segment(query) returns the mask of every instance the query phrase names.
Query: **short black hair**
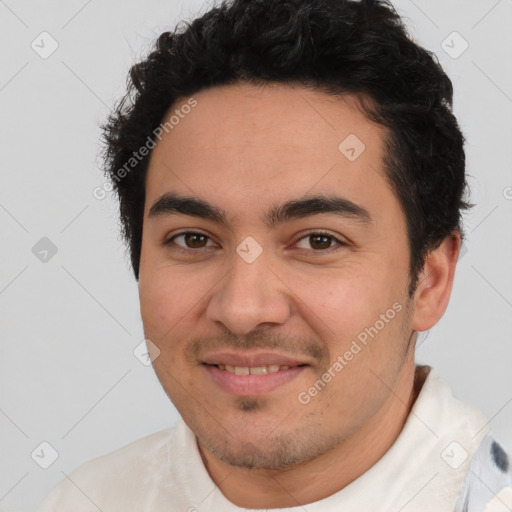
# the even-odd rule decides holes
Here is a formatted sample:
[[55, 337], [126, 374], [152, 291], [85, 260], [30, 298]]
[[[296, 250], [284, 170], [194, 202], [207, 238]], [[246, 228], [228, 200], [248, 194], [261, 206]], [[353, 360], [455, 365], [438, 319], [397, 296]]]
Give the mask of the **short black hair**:
[[120, 180], [119, 172], [137, 149], [144, 145], [176, 100], [212, 87], [244, 82], [258, 84], [278, 83], [304, 86], [333, 95], [351, 94], [361, 99], [360, 104], [369, 119], [385, 127], [385, 153], [383, 160], [386, 178], [399, 201], [406, 217], [410, 254], [410, 297], [414, 291], [428, 252], [438, 247], [444, 238], [458, 231], [462, 238], [461, 211], [472, 206], [463, 199], [466, 191], [464, 137], [452, 112], [453, 87], [435, 55], [421, 47], [410, 38], [401, 18], [388, 0], [225, 0], [196, 19], [180, 22], [174, 31], [162, 33], [145, 59], [131, 67], [127, 83], [127, 93], [118, 103], [103, 126], [105, 172], [112, 184], [119, 201], [122, 234], [128, 245], [134, 274], [138, 281], [145, 193], [145, 179], [151, 152], [143, 158]]

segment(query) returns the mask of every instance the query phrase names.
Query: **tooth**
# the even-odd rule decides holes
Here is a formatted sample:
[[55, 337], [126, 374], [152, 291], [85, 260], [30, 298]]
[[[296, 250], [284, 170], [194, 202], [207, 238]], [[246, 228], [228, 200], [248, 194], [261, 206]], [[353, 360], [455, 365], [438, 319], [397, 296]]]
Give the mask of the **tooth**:
[[263, 375], [267, 374], [267, 367], [265, 366], [262, 366], [258, 367], [250, 367], [250, 374], [253, 375]]
[[219, 369], [224, 370], [230, 373], [238, 375], [265, 375], [269, 373], [275, 373], [281, 371], [287, 370], [291, 367], [286, 365], [281, 366], [277, 365], [270, 365], [254, 367], [239, 367], [237, 366], [218, 364]]

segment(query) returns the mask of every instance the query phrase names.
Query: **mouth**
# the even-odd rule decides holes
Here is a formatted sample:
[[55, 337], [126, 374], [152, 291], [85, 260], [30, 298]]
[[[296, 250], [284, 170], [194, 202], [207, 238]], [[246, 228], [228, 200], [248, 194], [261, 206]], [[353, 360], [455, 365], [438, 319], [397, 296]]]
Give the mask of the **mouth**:
[[[233, 366], [229, 364], [216, 364], [208, 366], [214, 366], [219, 369], [235, 375], [267, 375], [268, 373], [272, 373], [281, 372], [290, 369], [290, 366], [286, 365], [282, 365], [274, 364], [262, 366]], [[308, 365], [303, 364], [302, 364], [296, 366], [306, 366]]]
[[206, 371], [211, 381], [215, 386], [232, 395], [247, 397], [267, 394], [297, 378], [303, 371], [312, 366], [308, 364], [284, 357], [268, 355], [257, 355], [250, 357], [243, 357], [232, 355], [223, 355], [210, 358], [201, 364]]
[[250, 366], [236, 366], [225, 364], [218, 364], [216, 365], [207, 365], [210, 366], [214, 366], [220, 370], [225, 371], [231, 374], [240, 375], [265, 375], [275, 373], [282, 371], [286, 371], [292, 367], [296, 367], [307, 366], [306, 364], [302, 364], [294, 366], [284, 365], [278, 365]]

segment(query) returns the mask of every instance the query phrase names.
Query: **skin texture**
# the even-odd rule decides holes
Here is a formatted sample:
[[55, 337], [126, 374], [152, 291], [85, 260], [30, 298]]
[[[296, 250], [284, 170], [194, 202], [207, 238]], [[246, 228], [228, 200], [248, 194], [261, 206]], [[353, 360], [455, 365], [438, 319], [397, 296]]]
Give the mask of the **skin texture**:
[[[413, 299], [408, 298], [409, 254], [404, 213], [386, 181], [382, 167], [384, 129], [366, 119], [353, 96], [335, 98], [297, 86], [238, 84], [205, 90], [195, 95], [197, 106], [155, 146], [148, 169], [139, 284], [141, 311], [145, 334], [161, 352], [152, 364], [164, 389], [197, 438], [200, 452], [209, 474], [227, 498], [238, 506], [253, 508], [289, 507], [313, 502], [339, 491], [373, 466], [391, 446], [402, 429], [422, 383], [415, 380], [414, 352], [415, 332], [429, 329], [440, 319], [448, 304], [460, 243], [458, 233], [446, 238], [428, 257]], [[230, 394], [214, 383], [202, 362], [203, 356], [221, 348], [233, 352], [262, 351], [290, 355], [308, 365], [295, 379], [267, 393], [249, 397]], [[269, 229], [262, 218], [273, 207], [290, 200], [318, 194], [343, 196], [368, 211], [372, 222], [326, 213], [294, 219]], [[203, 199], [225, 211], [230, 225], [181, 214], [148, 216], [151, 206], [166, 192]], [[401, 308], [326, 384], [306, 405], [298, 400], [350, 347], [359, 334], [377, 322], [395, 304]], [[365, 150], [352, 162], [337, 147], [351, 133], [365, 143]], [[247, 263], [235, 250], [250, 235], [264, 250], [252, 263]], [[207, 235], [204, 239], [172, 238], [185, 231]], [[309, 236], [318, 231], [335, 238], [317, 241]], [[175, 104], [173, 110], [188, 101], [186, 97]]]

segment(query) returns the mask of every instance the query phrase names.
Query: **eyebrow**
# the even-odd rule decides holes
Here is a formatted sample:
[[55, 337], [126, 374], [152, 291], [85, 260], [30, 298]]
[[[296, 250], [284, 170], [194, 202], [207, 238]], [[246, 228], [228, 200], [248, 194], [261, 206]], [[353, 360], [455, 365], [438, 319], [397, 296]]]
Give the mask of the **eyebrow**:
[[[271, 207], [263, 218], [264, 225], [270, 229], [282, 224], [297, 219], [324, 213], [333, 214], [365, 224], [371, 224], [373, 221], [368, 211], [359, 205], [343, 197], [331, 195], [314, 195], [288, 201], [280, 205]], [[183, 196], [173, 193], [166, 193], [154, 202], [148, 213], [148, 219], [175, 214], [182, 214], [212, 221], [229, 227], [228, 216], [226, 212], [204, 200], [193, 197]]]

